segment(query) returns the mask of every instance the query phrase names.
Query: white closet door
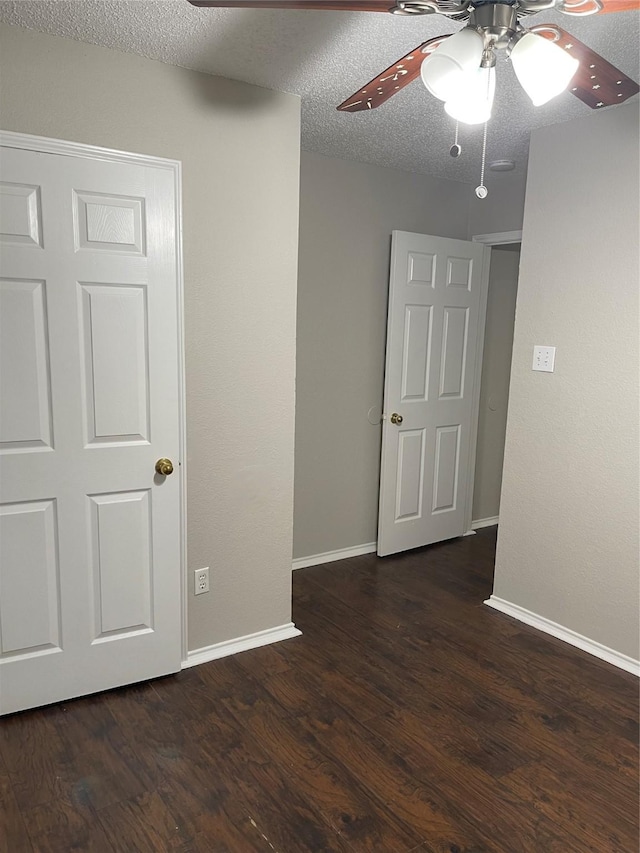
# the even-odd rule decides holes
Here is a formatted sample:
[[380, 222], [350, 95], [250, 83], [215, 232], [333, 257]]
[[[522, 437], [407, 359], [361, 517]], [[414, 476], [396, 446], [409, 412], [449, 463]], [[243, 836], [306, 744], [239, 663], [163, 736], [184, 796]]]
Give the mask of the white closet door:
[[[0, 170], [0, 713], [20, 710], [176, 671], [181, 660], [181, 627], [178, 292], [174, 171], [166, 168], [3, 148]], [[160, 456], [172, 459], [176, 471], [170, 476], [156, 475], [155, 464]]]

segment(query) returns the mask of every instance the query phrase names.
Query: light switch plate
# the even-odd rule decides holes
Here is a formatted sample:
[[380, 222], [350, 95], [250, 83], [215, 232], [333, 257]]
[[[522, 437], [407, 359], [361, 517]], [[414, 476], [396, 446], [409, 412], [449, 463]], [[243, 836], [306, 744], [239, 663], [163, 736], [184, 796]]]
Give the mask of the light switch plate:
[[533, 355], [533, 363], [532, 368], [534, 371], [549, 372], [554, 372], [555, 356], [556, 348], [551, 346], [534, 346]]

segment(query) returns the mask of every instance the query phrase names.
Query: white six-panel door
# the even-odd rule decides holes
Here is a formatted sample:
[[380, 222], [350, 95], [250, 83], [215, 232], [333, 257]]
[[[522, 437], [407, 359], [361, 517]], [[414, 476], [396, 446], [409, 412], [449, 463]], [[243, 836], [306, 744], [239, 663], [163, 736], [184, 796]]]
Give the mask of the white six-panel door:
[[484, 248], [483, 244], [403, 232], [393, 232], [389, 298], [378, 538], [378, 555], [383, 556], [465, 534], [467, 508], [472, 486], [469, 465], [476, 425], [474, 417], [474, 383], [477, 354], [477, 336], [483, 277]]
[[[175, 169], [2, 147], [0, 153], [0, 710], [3, 714], [179, 670], [181, 657], [181, 558], [178, 288]], [[158, 457], [169, 457], [176, 467], [173, 476], [158, 476], [154, 467]]]

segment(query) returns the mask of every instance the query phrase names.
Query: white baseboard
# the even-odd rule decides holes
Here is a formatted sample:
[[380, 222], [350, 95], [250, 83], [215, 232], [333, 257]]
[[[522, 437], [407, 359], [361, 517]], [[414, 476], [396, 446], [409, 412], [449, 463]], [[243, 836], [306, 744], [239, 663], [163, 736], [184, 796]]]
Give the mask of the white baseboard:
[[471, 527], [472, 530], [476, 530], [488, 527], [497, 525], [499, 522], [499, 516], [494, 516], [496, 517], [491, 517], [482, 519], [472, 520]]
[[559, 624], [519, 606], [492, 595], [485, 604], [528, 625], [538, 629], [632, 674], [640, 677], [640, 661], [618, 652]]
[[373, 542], [357, 546], [336, 550], [301, 558], [294, 559], [292, 563], [292, 569], [295, 570], [323, 564], [330, 562], [337, 561], [376, 552], [377, 546], [377, 542]]
[[293, 622], [286, 624], [201, 648], [188, 652], [187, 660], [182, 662], [182, 669], [187, 668], [252, 649], [302, 635], [301, 631], [296, 628]]

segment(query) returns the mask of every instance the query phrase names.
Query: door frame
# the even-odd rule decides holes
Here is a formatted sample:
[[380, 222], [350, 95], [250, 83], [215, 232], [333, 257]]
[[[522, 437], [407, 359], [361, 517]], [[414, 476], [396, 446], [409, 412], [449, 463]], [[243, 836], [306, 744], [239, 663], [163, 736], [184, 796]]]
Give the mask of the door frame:
[[522, 230], [515, 230], [471, 236], [471, 241], [484, 244], [489, 250], [485, 255], [482, 282], [481, 305], [478, 319], [477, 340], [477, 352], [474, 381], [474, 395], [472, 413], [472, 431], [470, 461], [468, 473], [468, 480], [470, 487], [468, 493], [468, 504], [465, 519], [466, 535], [474, 535], [476, 531], [472, 529], [473, 500], [479, 417], [480, 391], [483, 363], [484, 342], [491, 256], [491, 247], [522, 242]]
[[184, 331], [184, 289], [182, 235], [182, 161], [105, 148], [92, 145], [16, 132], [0, 130], [0, 148], [12, 148], [63, 156], [69, 156], [142, 166], [167, 169], [173, 176], [176, 205], [175, 221], [177, 322], [179, 433], [179, 458], [176, 472], [179, 482], [180, 569], [181, 590], [181, 656], [183, 664], [187, 659], [187, 614], [188, 592], [187, 584], [186, 471], [186, 397]]

